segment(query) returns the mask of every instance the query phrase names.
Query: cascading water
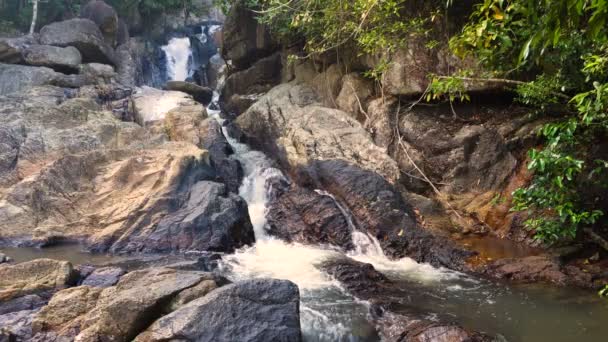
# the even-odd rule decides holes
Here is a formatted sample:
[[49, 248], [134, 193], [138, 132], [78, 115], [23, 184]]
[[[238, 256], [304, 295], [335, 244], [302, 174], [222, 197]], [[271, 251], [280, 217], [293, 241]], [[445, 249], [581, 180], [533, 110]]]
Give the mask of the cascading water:
[[[262, 277], [269, 277], [290, 280], [298, 285], [301, 293], [301, 321], [304, 338], [308, 341], [377, 341], [378, 337], [367, 319], [369, 309], [366, 303], [356, 300], [344, 292], [339, 284], [316, 266], [329, 259], [344, 255], [337, 250], [285, 242], [268, 236], [265, 230], [267, 207], [272, 184], [278, 179], [286, 180], [281, 171], [273, 167], [271, 161], [261, 152], [252, 150], [229, 136], [224, 129], [224, 134], [234, 150], [234, 156], [242, 164], [245, 174], [239, 193], [248, 203], [250, 217], [254, 227], [256, 242], [255, 246], [246, 248], [224, 257], [223, 266], [234, 280]], [[348, 256], [374, 264], [381, 262], [384, 267], [392, 263], [395, 268], [402, 262], [408, 272], [424, 274], [427, 280], [438, 280], [443, 277], [445, 272], [416, 263], [412, 260], [392, 261], [385, 257], [377, 239], [357, 230], [349, 210], [336, 201], [349, 223], [353, 232], [353, 242], [356, 247]], [[219, 111], [208, 110], [210, 115], [223, 123], [219, 116]], [[323, 195], [332, 196], [327, 193], [319, 191]], [[418, 273], [417, 266], [423, 271]]]
[[166, 46], [161, 47], [165, 53], [167, 62], [167, 76], [169, 80], [184, 81], [190, 76], [190, 70], [189, 66], [192, 62], [192, 53], [190, 40], [187, 36], [182, 38], [171, 38]]

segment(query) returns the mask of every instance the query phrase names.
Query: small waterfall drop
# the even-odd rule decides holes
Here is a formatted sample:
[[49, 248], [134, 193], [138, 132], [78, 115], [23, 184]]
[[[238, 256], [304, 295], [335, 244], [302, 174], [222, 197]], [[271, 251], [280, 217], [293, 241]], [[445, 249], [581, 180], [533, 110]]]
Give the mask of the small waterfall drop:
[[165, 52], [167, 63], [167, 76], [169, 80], [180, 81], [185, 81], [190, 75], [190, 69], [189, 67], [192, 62], [192, 53], [190, 40], [187, 36], [182, 38], [173, 38], [169, 40], [168, 44], [160, 48]]

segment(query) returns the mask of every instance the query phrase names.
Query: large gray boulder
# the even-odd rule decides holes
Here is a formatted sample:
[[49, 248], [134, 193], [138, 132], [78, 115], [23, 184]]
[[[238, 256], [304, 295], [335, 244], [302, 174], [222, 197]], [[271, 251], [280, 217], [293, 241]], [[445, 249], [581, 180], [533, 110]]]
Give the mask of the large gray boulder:
[[107, 64], [115, 64], [114, 52], [111, 46], [106, 43], [101, 32], [95, 23], [87, 19], [72, 19], [53, 23], [43, 27], [40, 31], [40, 44], [51, 45], [62, 47], [74, 46], [81, 52], [84, 62], [93, 62]]
[[119, 28], [119, 20], [118, 15], [114, 8], [103, 1], [99, 0], [91, 0], [84, 6], [81, 9], [80, 17], [93, 21], [99, 28], [103, 36], [106, 43], [111, 46], [116, 46]]
[[133, 251], [166, 252], [178, 250], [185, 251], [189, 250], [231, 252], [242, 246], [252, 244], [255, 240], [246, 202], [236, 194], [227, 192], [225, 185], [208, 181], [202, 181], [193, 185], [185, 198], [186, 202], [182, 207], [160, 219], [156, 225], [146, 230], [142, 229], [139, 235], [137, 226], [133, 227], [135, 231], [128, 237], [115, 244], [112, 249], [118, 251]]
[[32, 45], [23, 52], [25, 63], [34, 66], [41, 66], [48, 67], [60, 72], [67, 73], [74, 73], [78, 71], [78, 67], [82, 62], [82, 57], [79, 51], [75, 48], [71, 46], [64, 48], [46, 45]]
[[0, 95], [21, 92], [32, 87], [46, 85], [52, 85], [69, 88], [74, 88], [86, 85], [92, 82], [82, 75], [67, 75], [55, 71], [46, 67], [38, 67], [9, 64], [0, 64]]
[[23, 51], [29, 46], [37, 43], [36, 38], [29, 36], [24, 36], [17, 38], [0, 38], [0, 63], [7, 63], [12, 64], [23, 63]]
[[136, 337], [135, 341], [140, 342], [166, 341], [171, 340], [206, 341], [228, 341], [259, 342], [272, 341], [297, 342], [301, 340], [299, 309], [299, 292], [296, 285], [286, 280], [264, 279], [258, 279], [240, 282], [222, 287], [199, 299], [193, 301], [170, 314], [161, 318], [155, 322], [144, 332]]

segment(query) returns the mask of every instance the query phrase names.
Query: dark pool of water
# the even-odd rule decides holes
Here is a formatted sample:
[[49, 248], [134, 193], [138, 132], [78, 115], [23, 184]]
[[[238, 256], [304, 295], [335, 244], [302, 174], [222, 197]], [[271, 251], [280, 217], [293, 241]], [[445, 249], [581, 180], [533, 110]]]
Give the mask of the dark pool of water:
[[127, 259], [126, 257], [104, 254], [95, 254], [86, 252], [82, 247], [76, 244], [69, 244], [67, 245], [61, 245], [42, 248], [20, 248], [16, 247], [0, 248], [0, 253], [4, 253], [11, 258], [17, 263], [43, 258], [62, 260], [68, 261], [75, 265], [82, 264], [100, 265], [110, 263], [123, 261]]

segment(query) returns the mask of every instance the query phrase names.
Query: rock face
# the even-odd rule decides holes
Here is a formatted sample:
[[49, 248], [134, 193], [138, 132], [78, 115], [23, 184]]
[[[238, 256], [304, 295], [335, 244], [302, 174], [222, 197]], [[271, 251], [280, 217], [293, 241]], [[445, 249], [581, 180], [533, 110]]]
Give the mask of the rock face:
[[75, 281], [75, 275], [71, 263], [47, 259], [38, 259], [33, 261], [12, 265], [0, 266], [0, 301], [4, 301], [23, 296], [45, 291], [53, 291], [67, 286]]
[[84, 62], [93, 62], [107, 64], [115, 64], [114, 50], [105, 43], [103, 35], [95, 23], [87, 19], [72, 19], [53, 23], [44, 27], [40, 31], [40, 43], [46, 45], [52, 45], [62, 47], [73, 46], [77, 48], [82, 55]]
[[[279, 83], [280, 79], [281, 61], [280, 53], [276, 53], [271, 56], [261, 59], [248, 68], [244, 70], [233, 73], [226, 79], [225, 84], [222, 90], [222, 98], [225, 103], [226, 110], [238, 115], [244, 112], [249, 106], [244, 106], [240, 104], [240, 100], [245, 96], [260, 94], [266, 92]], [[252, 100], [249, 105], [253, 104]]]
[[111, 46], [116, 46], [119, 28], [119, 19], [117, 14], [113, 7], [110, 6], [103, 1], [97, 0], [91, 0], [81, 9], [80, 17], [93, 21], [99, 28], [103, 36], [106, 43]]
[[251, 342], [274, 341], [301, 341], [299, 313], [299, 292], [296, 285], [288, 281], [282, 280], [260, 279], [240, 282], [222, 287], [201, 298], [191, 302], [170, 314], [159, 319], [134, 340], [138, 342], [165, 341], [178, 339], [196, 341], [229, 341], [234, 340]]
[[81, 283], [81, 285], [101, 288], [113, 286], [119, 281], [120, 277], [126, 273], [125, 270], [119, 267], [103, 267], [94, 270], [93, 272], [86, 276], [86, 277]]
[[378, 147], [373, 142], [368, 134], [357, 121], [353, 120], [344, 112], [322, 106], [318, 101], [318, 97], [310, 87], [289, 83], [275, 87], [246, 112], [237, 118], [236, 123], [254, 146], [266, 151], [271, 155], [276, 156], [287, 169], [294, 170], [315, 160], [343, 159], [379, 174], [391, 182], [396, 182], [400, 176], [397, 164]]
[[276, 45], [272, 40], [268, 30], [266, 27], [258, 23], [242, 0], [232, 6], [224, 24], [223, 31], [223, 35], [224, 39], [222, 49], [222, 56], [225, 60], [229, 60], [239, 69], [244, 69], [249, 67], [255, 61], [272, 53]]
[[196, 85], [197, 84], [181, 81], [168, 81], [165, 87], [167, 90], [176, 91], [180, 91], [186, 93], [190, 95], [197, 101], [202, 104], [206, 106], [211, 102], [213, 95], [213, 91], [209, 88]]
[[31, 87], [45, 85], [54, 85], [62, 87], [76, 88], [92, 83], [81, 75], [66, 75], [56, 72], [50, 68], [42, 67], [37, 67], [8, 64], [0, 64], [0, 95], [21, 92]]
[[[315, 101], [316, 97], [310, 88], [285, 83], [275, 88], [236, 120], [237, 125], [253, 144], [273, 155], [292, 173], [296, 175], [299, 182], [308, 186], [326, 190], [334, 195], [350, 209], [359, 228], [372, 234], [380, 241], [385, 253], [393, 257], [410, 256], [419, 261], [445, 266], [461, 268], [464, 260], [469, 254], [421, 229], [417, 224], [412, 208], [404, 202], [396, 188], [400, 176], [396, 163], [371, 141], [369, 136], [357, 122], [341, 111], [321, 106]], [[340, 235], [339, 231], [330, 233]]]
[[67, 73], [73, 73], [78, 71], [78, 67], [82, 62], [82, 58], [80, 52], [75, 48], [71, 46], [64, 48], [45, 45], [32, 45], [23, 52], [25, 62], [30, 65], [37, 66], [43, 66], [48, 67], [60, 72]]
[[[159, 121], [161, 128], [151, 127], [147, 130], [133, 123], [119, 121], [109, 112], [105, 111], [91, 98], [66, 99], [64, 90], [58, 87], [31, 88], [28, 92], [0, 97], [0, 152], [3, 156], [0, 171], [3, 200], [0, 204], [0, 242], [6, 244], [45, 245], [59, 240], [80, 241], [96, 251], [146, 251], [199, 250], [230, 251], [253, 242], [253, 233], [246, 206], [241, 198], [228, 192], [224, 185], [212, 181], [221, 179], [210, 165], [207, 152], [194, 145], [194, 138], [200, 144], [203, 130], [185, 120], [171, 120], [172, 130], [163, 129], [169, 122]], [[185, 108], [178, 105], [174, 117], [189, 115]], [[205, 111], [202, 106], [189, 99], [190, 103], [200, 108], [199, 116]]]
[[243, 177], [243, 171], [239, 162], [233, 158], [230, 157], [234, 152], [232, 148], [223, 134], [222, 129], [217, 121], [213, 119], [207, 119], [201, 123], [202, 139], [200, 142], [201, 147], [209, 151], [210, 163], [217, 172], [217, 180], [225, 184], [230, 192], [238, 193]]
[[204, 107], [193, 100], [192, 97], [183, 92], [171, 91], [164, 91], [148, 87], [144, 87], [139, 91], [137, 92], [133, 98], [137, 117], [136, 120], [140, 125], [144, 125], [148, 122], [163, 120], [168, 112], [183, 107], [196, 106], [200, 109], [200, 113], [206, 112], [205, 111]]

